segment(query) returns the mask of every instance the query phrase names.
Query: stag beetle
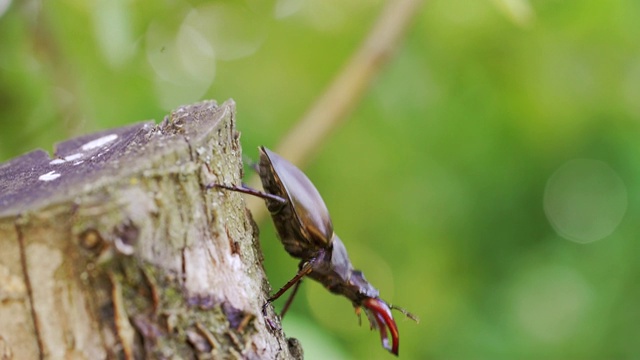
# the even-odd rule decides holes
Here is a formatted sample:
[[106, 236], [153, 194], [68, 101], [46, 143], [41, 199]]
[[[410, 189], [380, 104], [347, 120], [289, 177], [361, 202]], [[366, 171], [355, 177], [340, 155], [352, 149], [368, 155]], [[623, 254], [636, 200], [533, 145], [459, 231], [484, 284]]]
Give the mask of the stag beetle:
[[[388, 304], [379, 297], [379, 291], [366, 280], [362, 272], [353, 268], [344, 244], [334, 232], [332, 222], [325, 204], [318, 191], [305, 174], [295, 166], [280, 156], [265, 147], [260, 147], [260, 158], [257, 170], [261, 179], [264, 192], [245, 187], [238, 187], [219, 184], [209, 184], [207, 188], [217, 187], [249, 194], [263, 198], [269, 210], [279, 237], [286, 250], [291, 256], [301, 259], [297, 274], [266, 301], [262, 309], [265, 319], [267, 306], [277, 299], [293, 286], [292, 291], [281, 312], [281, 317], [285, 314], [294, 298], [303, 277], [307, 276], [321, 283], [332, 293], [345, 296], [350, 299], [359, 317], [363, 307], [373, 329], [379, 329], [383, 347], [398, 356], [399, 346], [399, 333], [391, 309], [397, 309], [413, 320], [418, 321], [416, 317], [399, 307]], [[392, 338], [389, 344], [388, 332]]]

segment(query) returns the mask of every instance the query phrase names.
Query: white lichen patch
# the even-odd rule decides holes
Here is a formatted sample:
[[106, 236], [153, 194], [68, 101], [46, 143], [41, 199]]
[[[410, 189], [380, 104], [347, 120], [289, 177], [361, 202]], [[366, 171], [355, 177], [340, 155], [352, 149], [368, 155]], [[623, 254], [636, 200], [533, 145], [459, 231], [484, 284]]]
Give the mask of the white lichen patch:
[[76, 154], [69, 155], [64, 158], [65, 161], [73, 161], [78, 159], [82, 157], [83, 157], [83, 153], [74, 153]]
[[[53, 160], [48, 164], [53, 165], [57, 165], [65, 163], [70, 161], [74, 161], [79, 159], [83, 157], [85, 155], [82, 153], [75, 153], [62, 158], [58, 158]], [[76, 165], [82, 162], [81, 160], [80, 162], [73, 163]]]
[[51, 181], [56, 179], [62, 175], [58, 173], [55, 172], [57, 171], [51, 171], [47, 173], [40, 176], [39, 176], [38, 180], [43, 181]]
[[99, 138], [89, 142], [86, 143], [80, 148], [84, 151], [86, 151], [101, 147], [117, 139], [119, 135], [115, 134], [111, 134]]

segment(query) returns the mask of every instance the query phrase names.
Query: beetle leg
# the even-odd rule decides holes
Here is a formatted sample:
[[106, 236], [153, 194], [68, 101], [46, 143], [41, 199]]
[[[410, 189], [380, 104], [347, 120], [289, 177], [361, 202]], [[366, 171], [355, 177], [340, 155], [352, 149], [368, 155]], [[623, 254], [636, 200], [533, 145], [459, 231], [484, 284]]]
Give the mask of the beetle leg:
[[362, 326], [361, 308], [360, 306], [356, 306], [355, 308], [355, 312], [358, 317], [358, 320], [359, 326]]
[[251, 195], [265, 199], [270, 199], [282, 204], [286, 204], [287, 200], [279, 196], [267, 193], [254, 189], [248, 187], [243, 184], [242, 186], [238, 187], [234, 186], [230, 186], [222, 184], [211, 183], [206, 185], [206, 189], [217, 188], [221, 188], [233, 191], [235, 191]]
[[[283, 294], [293, 285], [299, 283], [303, 277], [309, 274], [312, 270], [312, 266], [314, 262], [312, 258], [312, 260], [308, 262], [299, 270], [297, 274], [282, 287], [273, 295], [269, 298], [263, 306], [262, 311], [263, 315], [266, 316], [266, 310], [268, 305], [279, 298]], [[294, 295], [297, 290], [297, 286], [294, 290]]]
[[280, 313], [280, 318], [282, 319], [289, 308], [300, 286], [302, 282], [301, 278], [294, 286]]

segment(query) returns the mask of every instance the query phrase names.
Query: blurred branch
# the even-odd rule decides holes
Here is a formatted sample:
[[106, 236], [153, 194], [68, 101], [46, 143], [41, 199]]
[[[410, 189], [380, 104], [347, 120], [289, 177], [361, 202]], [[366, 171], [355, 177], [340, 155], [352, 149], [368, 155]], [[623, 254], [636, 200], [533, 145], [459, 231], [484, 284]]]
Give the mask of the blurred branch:
[[[375, 77], [390, 60], [398, 44], [402, 39], [412, 20], [418, 13], [418, 9], [423, 2], [422, 0], [389, 0], [377, 20], [360, 47], [356, 50], [342, 70], [325, 91], [291, 130], [274, 150], [297, 166], [303, 166], [330, 134], [335, 129], [344, 121], [349, 113], [357, 104]], [[247, 201], [247, 206], [252, 212], [256, 222], [260, 222], [266, 214], [266, 209], [259, 198], [249, 197]], [[254, 188], [259, 187], [260, 183], [259, 177], [255, 174], [247, 183]]]

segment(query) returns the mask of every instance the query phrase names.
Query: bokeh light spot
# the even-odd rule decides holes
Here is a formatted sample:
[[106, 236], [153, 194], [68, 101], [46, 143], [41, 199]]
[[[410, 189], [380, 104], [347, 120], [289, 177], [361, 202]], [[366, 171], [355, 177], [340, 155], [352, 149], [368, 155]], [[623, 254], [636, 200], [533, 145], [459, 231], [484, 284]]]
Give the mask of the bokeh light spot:
[[129, 61], [134, 54], [135, 44], [132, 33], [131, 11], [129, 2], [124, 0], [103, 0], [95, 2], [92, 12], [96, 41], [103, 57], [109, 65], [115, 68], [119, 67]]
[[586, 159], [576, 159], [566, 163], [557, 170], [548, 180], [544, 195], [544, 211], [549, 221], [557, 232], [563, 237], [569, 240], [580, 243], [587, 243], [599, 240], [613, 233], [622, 220], [627, 208], [627, 191], [623, 182], [613, 169], [602, 161]]
[[534, 12], [530, 3], [528, 0], [495, 0], [493, 1], [500, 10], [514, 23], [520, 26], [524, 27], [529, 26], [533, 22], [534, 16]]
[[5, 13], [11, 4], [13, 2], [10, 0], [0, 0], [0, 17], [2, 17]]
[[213, 48], [204, 35], [194, 28], [183, 22], [176, 30], [159, 22], [154, 22], [149, 27], [146, 34], [146, 51], [147, 59], [154, 72], [154, 80], [156, 92], [160, 105], [166, 109], [171, 109], [183, 104], [194, 102], [200, 99], [212, 84], [215, 76], [215, 54]]
[[212, 78], [214, 74], [211, 70], [214, 66], [215, 55], [212, 46], [202, 34], [197, 30], [186, 24], [182, 24], [176, 38], [176, 44], [182, 67], [187, 73], [196, 78], [205, 74]]
[[512, 292], [512, 314], [516, 325], [535, 340], [545, 343], [554, 343], [563, 341], [574, 334], [579, 328], [586, 316], [591, 306], [593, 295], [592, 289], [580, 274], [571, 268], [559, 266], [545, 266], [528, 271], [516, 282]]
[[292, 15], [296, 13], [301, 9], [305, 2], [306, 1], [300, 0], [278, 0], [275, 7], [274, 14], [276, 19], [282, 19]]
[[198, 30], [211, 44], [216, 53], [216, 57], [221, 60], [233, 60], [249, 56], [255, 53], [262, 44], [265, 38], [265, 17], [253, 11], [244, 4], [228, 3], [215, 3], [201, 6], [188, 14], [185, 19], [184, 23]]

